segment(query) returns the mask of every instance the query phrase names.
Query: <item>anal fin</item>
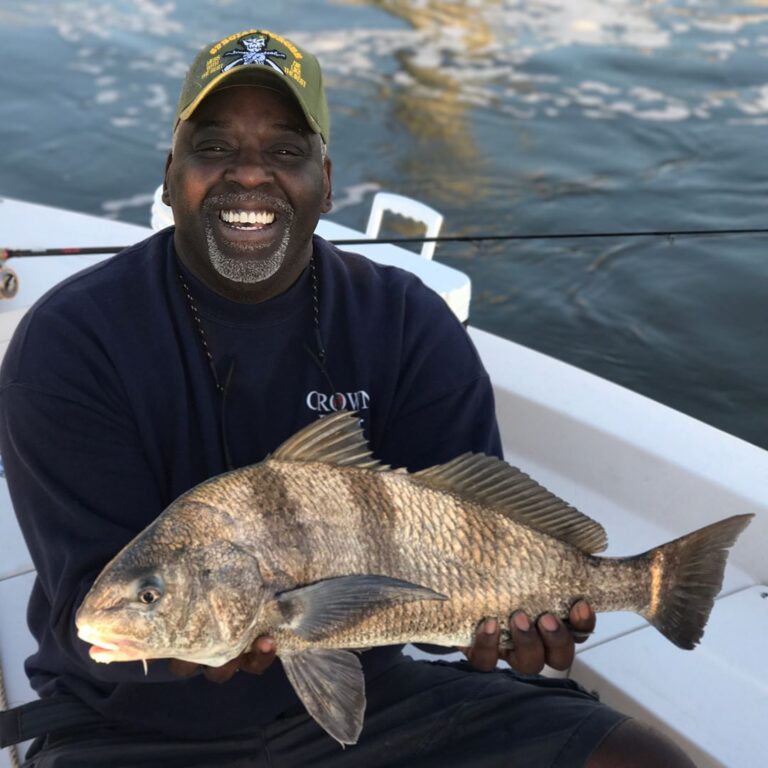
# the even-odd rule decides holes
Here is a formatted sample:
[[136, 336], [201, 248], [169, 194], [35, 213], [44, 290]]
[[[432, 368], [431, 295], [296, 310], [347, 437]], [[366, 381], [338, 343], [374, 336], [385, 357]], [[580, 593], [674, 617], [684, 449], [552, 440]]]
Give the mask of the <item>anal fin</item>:
[[356, 744], [362, 729], [366, 701], [364, 676], [358, 655], [350, 651], [320, 648], [284, 654], [280, 656], [286, 674], [294, 689], [309, 713], [317, 723], [342, 745]]

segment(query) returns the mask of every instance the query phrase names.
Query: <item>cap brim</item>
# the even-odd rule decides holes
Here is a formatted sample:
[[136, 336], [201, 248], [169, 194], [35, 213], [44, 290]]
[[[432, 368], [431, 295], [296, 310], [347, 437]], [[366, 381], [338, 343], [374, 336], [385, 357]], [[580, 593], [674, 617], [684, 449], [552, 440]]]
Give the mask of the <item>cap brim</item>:
[[321, 133], [320, 127], [314, 118], [305, 108], [298, 85], [293, 82], [291, 78], [275, 71], [271, 71], [263, 65], [241, 65], [227, 72], [220, 73], [202, 88], [190, 104], [179, 113], [177, 122], [188, 120], [205, 98], [213, 92], [224, 87], [245, 86], [264, 87], [288, 94], [293, 97], [301, 109], [311, 130], [316, 133]]

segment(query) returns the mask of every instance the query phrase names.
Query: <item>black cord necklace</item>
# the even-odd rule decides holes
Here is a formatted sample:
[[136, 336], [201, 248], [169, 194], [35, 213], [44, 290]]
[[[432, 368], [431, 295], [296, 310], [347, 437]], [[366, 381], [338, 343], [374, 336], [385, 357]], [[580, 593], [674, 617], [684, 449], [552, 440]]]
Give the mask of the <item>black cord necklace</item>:
[[[226, 407], [227, 397], [235, 366], [235, 359], [232, 357], [224, 382], [220, 380], [198, 307], [187, 282], [179, 269], [177, 276], [185, 297], [212, 376], [213, 382], [221, 400], [221, 420], [220, 427], [222, 448], [227, 469], [234, 469], [228, 444], [226, 426]], [[336, 391], [326, 367], [326, 352], [322, 339], [320, 328], [319, 279], [313, 253], [309, 262], [311, 275], [312, 315], [316, 351], [305, 343], [305, 349], [316, 364], [330, 387], [331, 394]]]

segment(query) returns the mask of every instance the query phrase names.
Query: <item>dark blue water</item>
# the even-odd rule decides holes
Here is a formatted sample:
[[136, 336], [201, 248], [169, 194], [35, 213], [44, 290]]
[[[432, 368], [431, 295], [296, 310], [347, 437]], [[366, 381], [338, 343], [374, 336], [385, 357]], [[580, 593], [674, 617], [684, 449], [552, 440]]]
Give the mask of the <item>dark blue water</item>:
[[[333, 118], [331, 145], [338, 221], [363, 229], [374, 192], [382, 188], [419, 198], [446, 214], [445, 234], [554, 233], [768, 226], [768, 2], [584, 0], [441, 2], [437, 0], [255, 3], [250, 0], [1, 1], [0, 8], [0, 194], [146, 224], [151, 193], [161, 179], [176, 94], [187, 65], [198, 48], [216, 37], [256, 26], [275, 29], [314, 50], [324, 66]], [[438, 246], [436, 257], [467, 272], [473, 280], [473, 324], [591, 370], [767, 448], [768, 236], [735, 236], [710, 238], [577, 239]]]

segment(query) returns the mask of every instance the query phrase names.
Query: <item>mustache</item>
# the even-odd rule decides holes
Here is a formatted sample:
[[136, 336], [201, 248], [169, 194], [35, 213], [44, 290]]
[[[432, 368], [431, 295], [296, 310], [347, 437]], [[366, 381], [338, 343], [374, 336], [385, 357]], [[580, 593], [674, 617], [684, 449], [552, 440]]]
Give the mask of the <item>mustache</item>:
[[241, 192], [239, 193], [228, 193], [213, 195], [205, 199], [202, 208], [207, 213], [212, 213], [223, 208], [235, 208], [246, 205], [253, 205], [260, 204], [292, 218], [295, 209], [286, 201], [261, 192]]

